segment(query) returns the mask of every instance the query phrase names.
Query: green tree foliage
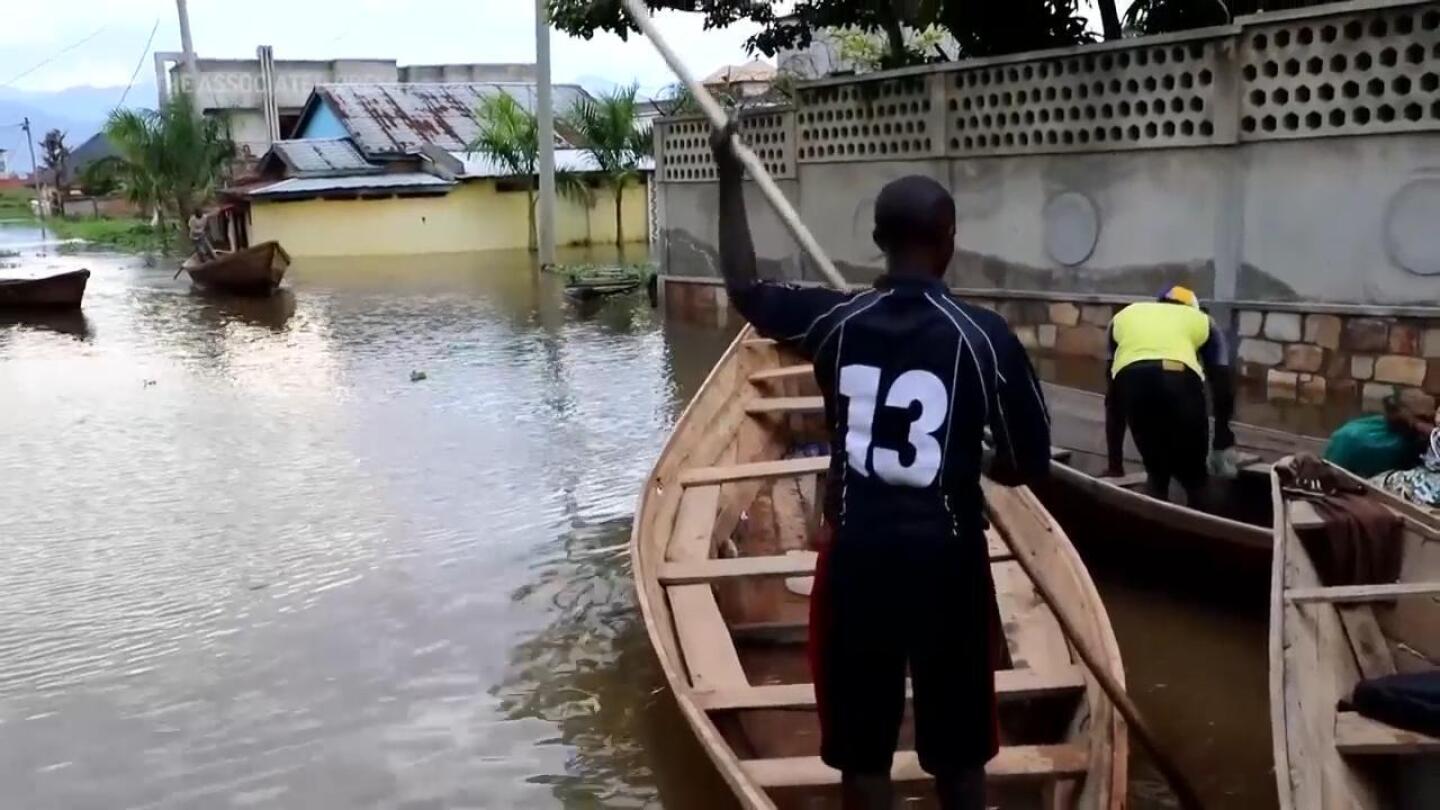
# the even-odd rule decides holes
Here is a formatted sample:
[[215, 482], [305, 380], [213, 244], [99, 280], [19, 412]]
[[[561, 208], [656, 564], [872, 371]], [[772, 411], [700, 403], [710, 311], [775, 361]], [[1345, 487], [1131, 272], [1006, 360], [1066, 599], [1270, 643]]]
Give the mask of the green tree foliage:
[[[1079, 44], [1093, 39], [1078, 8], [1079, 0], [845, 0], [796, 0], [788, 15], [778, 15], [774, 4], [750, 0], [645, 0], [652, 10], [669, 9], [702, 12], [708, 28], [724, 27], [742, 20], [759, 25], [762, 29], [747, 42], [747, 48], [773, 56], [781, 48], [808, 46], [816, 30], [846, 28], [880, 36], [886, 46], [878, 67], [895, 67], [938, 59], [938, 54], [911, 48], [906, 31], [922, 31], [935, 24], [944, 27], [961, 46], [955, 57], [996, 55], [1030, 49]], [[618, 0], [548, 0], [551, 18], [560, 31], [589, 38], [597, 31], [609, 31], [624, 37], [634, 29]]]
[[65, 142], [66, 133], [56, 129], [50, 129], [41, 141], [42, 163], [51, 174], [55, 187], [58, 192], [58, 206], [61, 217], [65, 214], [65, 201], [68, 194], [68, 185], [67, 171], [70, 151]]
[[1158, 34], [1209, 26], [1226, 24], [1236, 17], [1267, 11], [1300, 8], [1322, 4], [1334, 0], [1136, 0], [1126, 12], [1124, 20], [1126, 28], [1142, 34]]
[[80, 187], [85, 194], [94, 197], [105, 197], [121, 189], [121, 174], [123, 170], [122, 162], [119, 158], [112, 156], [93, 161], [85, 166], [79, 173]]
[[208, 200], [224, 181], [226, 171], [235, 151], [233, 144], [223, 132], [219, 120], [197, 115], [189, 95], [181, 93], [175, 96], [158, 110], [114, 110], [107, 121], [104, 131], [118, 152], [118, 172], [122, 186], [133, 201], [154, 211], [163, 230], [167, 216], [173, 215], [179, 221]]
[[[500, 167], [511, 177], [524, 179], [526, 184], [530, 250], [535, 251], [538, 245], [536, 210], [538, 185], [539, 129], [537, 117], [508, 93], [500, 92], [483, 99], [476, 113], [480, 128], [476, 138], [466, 146], [469, 153], [482, 155]], [[588, 204], [590, 195], [582, 180], [574, 173], [556, 171], [557, 192]]]
[[566, 126], [578, 135], [581, 147], [597, 166], [614, 199], [617, 243], [623, 251], [623, 191], [640, 179], [640, 161], [652, 152], [651, 128], [640, 120], [637, 98], [637, 85], [617, 89], [596, 99], [581, 97], [564, 118]]

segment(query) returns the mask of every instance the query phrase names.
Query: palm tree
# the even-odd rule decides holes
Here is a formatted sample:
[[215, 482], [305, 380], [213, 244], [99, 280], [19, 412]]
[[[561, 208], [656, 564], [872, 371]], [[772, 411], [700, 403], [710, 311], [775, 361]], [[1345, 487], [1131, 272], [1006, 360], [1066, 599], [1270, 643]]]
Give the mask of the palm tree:
[[105, 133], [118, 152], [120, 176], [127, 193], [132, 200], [153, 211], [163, 236], [167, 213], [173, 213], [181, 220], [211, 196], [224, 180], [227, 167], [234, 153], [234, 145], [225, 135], [218, 120], [196, 115], [190, 95], [181, 93], [162, 105], [159, 110], [114, 110], [105, 124]]
[[624, 245], [623, 220], [623, 195], [625, 187], [640, 179], [639, 164], [643, 158], [651, 154], [652, 142], [650, 126], [639, 121], [637, 97], [638, 86], [633, 84], [602, 95], [597, 99], [583, 97], [576, 102], [564, 119], [566, 126], [579, 135], [582, 150], [587, 153], [602, 175], [614, 198], [617, 246], [623, 251]]
[[[476, 113], [480, 128], [476, 137], [467, 146], [468, 154], [479, 154], [499, 165], [509, 176], [526, 178], [530, 251], [536, 251], [538, 244], [536, 210], [538, 183], [539, 131], [537, 117], [508, 93], [500, 92], [483, 99]], [[565, 196], [589, 204], [590, 195], [582, 180], [574, 173], [556, 171], [556, 190]]]

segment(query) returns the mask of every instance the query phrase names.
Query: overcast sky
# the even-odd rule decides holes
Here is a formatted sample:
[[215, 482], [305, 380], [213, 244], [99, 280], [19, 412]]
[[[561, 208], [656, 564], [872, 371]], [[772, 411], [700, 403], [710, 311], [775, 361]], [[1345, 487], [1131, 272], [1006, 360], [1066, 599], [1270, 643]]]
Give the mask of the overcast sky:
[[[202, 57], [253, 58], [256, 45], [272, 44], [277, 58], [393, 57], [403, 64], [454, 62], [529, 62], [535, 59], [531, 0], [189, 0], [191, 24], [197, 53]], [[0, 0], [0, 87], [47, 92], [77, 85], [124, 86], [145, 52], [146, 39], [158, 18], [153, 50], [180, 50], [174, 0]], [[592, 75], [622, 84], [637, 79], [644, 88], [659, 88], [674, 80], [648, 44], [633, 37], [628, 44], [605, 34], [588, 41], [556, 35], [552, 39], [554, 76], [558, 82]], [[754, 28], [745, 24], [704, 32], [697, 16], [669, 12], [660, 16], [661, 27], [697, 74], [744, 60], [743, 44]], [[153, 61], [145, 54], [137, 82], [153, 78]], [[53, 61], [21, 77], [15, 78], [48, 58]]]

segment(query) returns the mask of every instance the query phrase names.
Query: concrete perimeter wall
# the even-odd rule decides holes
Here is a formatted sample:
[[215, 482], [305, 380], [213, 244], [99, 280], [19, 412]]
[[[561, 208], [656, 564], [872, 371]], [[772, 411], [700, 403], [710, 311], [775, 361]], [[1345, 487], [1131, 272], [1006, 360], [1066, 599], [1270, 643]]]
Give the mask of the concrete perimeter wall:
[[[887, 181], [908, 174], [925, 174], [947, 185], [957, 197], [960, 223], [951, 283], [966, 290], [1024, 291], [1061, 301], [1093, 296], [1152, 296], [1164, 283], [1188, 283], [1228, 318], [1235, 302], [1425, 307], [1440, 301], [1440, 16], [1440, 4], [1369, 0], [1242, 18], [1235, 25], [1176, 35], [800, 84], [794, 107], [748, 111], [741, 129], [832, 258], [856, 283], [872, 279], [882, 267], [870, 235], [874, 196]], [[670, 118], [657, 124], [659, 252], [668, 279], [715, 277], [716, 194], [704, 120]], [[764, 274], [781, 279], [817, 279], [753, 187], [749, 210]]]

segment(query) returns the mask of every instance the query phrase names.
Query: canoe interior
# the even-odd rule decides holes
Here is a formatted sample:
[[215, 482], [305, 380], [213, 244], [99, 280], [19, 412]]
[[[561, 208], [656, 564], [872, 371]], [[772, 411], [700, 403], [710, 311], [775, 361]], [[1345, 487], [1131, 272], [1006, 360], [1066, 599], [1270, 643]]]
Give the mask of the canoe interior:
[[1199, 509], [1186, 508], [1179, 486], [1174, 484], [1168, 503], [1146, 495], [1144, 469], [1132, 440], [1127, 435], [1124, 479], [1099, 478], [1105, 466], [1104, 404], [1102, 395], [1047, 383], [1044, 390], [1051, 410], [1056, 445], [1069, 453], [1063, 461], [1057, 461], [1052, 479], [1039, 489], [1047, 505], [1067, 519], [1085, 520], [1110, 519], [1121, 513], [1127, 520], [1115, 526], [1115, 539], [1131, 546], [1154, 546], [1205, 553], [1220, 551], [1258, 563], [1257, 571], [1265, 577], [1272, 546], [1269, 463], [1282, 456], [1300, 452], [1320, 452], [1323, 443], [1316, 438], [1243, 424], [1234, 424], [1238, 451], [1243, 460], [1238, 477], [1233, 481], [1211, 480], [1206, 503]]
[[1364, 676], [1440, 670], [1440, 531], [1437, 524], [1396, 508], [1383, 494], [1371, 490], [1369, 496], [1404, 517], [1404, 559], [1398, 584], [1343, 588], [1324, 587], [1303, 541], [1317, 530], [1315, 511], [1303, 497], [1282, 487], [1279, 476], [1272, 477], [1272, 491], [1275, 501], [1275, 551], [1272, 572], [1270, 657], [1272, 729], [1275, 745], [1277, 784], [1283, 810], [1318, 808], [1440, 808], [1440, 740], [1393, 728], [1336, 708]]
[[[804, 645], [814, 544], [828, 463], [823, 416], [810, 406], [817, 392], [809, 366], [769, 341], [755, 340], [746, 330], [729, 350], [680, 420], [642, 494], [631, 551], [648, 632], [678, 703], [699, 740], [744, 807], [838, 807], [838, 774], [819, 763], [819, 730]], [[1128, 746], [1122, 722], [1069, 646], [1013, 554], [1031, 559], [1080, 624], [1080, 631], [1108, 663], [1110, 673], [1123, 682], [1119, 652], [1104, 607], [1067, 537], [1028, 490], [1013, 490], [985, 483], [994, 527], [988, 538], [1008, 650], [1007, 668], [997, 673], [1003, 750], [990, 767], [992, 800], [1005, 807], [1121, 808], [1126, 796]], [[915, 762], [908, 709], [895, 766], [900, 793], [930, 807], [930, 788]]]

